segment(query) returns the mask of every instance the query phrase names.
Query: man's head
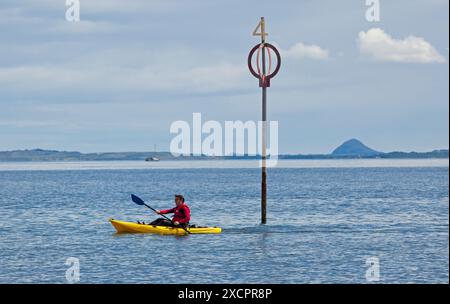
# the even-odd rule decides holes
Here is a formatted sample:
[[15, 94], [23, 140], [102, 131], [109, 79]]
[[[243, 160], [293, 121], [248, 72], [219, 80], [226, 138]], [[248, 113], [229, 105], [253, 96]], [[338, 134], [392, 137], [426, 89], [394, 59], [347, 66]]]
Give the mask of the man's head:
[[175, 204], [178, 206], [182, 205], [184, 203], [184, 199], [183, 195], [178, 194], [176, 195], [175, 196]]

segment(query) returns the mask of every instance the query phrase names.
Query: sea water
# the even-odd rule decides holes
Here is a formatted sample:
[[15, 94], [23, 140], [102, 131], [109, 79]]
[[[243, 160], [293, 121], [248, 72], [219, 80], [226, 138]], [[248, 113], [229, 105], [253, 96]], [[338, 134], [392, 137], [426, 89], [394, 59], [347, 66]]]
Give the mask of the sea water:
[[[449, 283], [449, 173], [447, 160], [300, 160], [279, 161], [279, 166], [268, 170], [268, 225], [260, 226], [260, 172], [256, 161], [101, 162], [59, 163], [0, 163], [0, 283], [67, 283], [68, 258], [79, 260], [80, 283], [405, 283]], [[130, 199], [130, 193], [137, 194], [155, 208], [167, 208], [173, 206], [173, 194], [180, 193], [185, 196], [192, 212], [192, 223], [221, 226], [224, 232], [219, 235], [192, 235], [181, 237], [146, 234], [116, 234], [108, 219], [152, 221], [157, 216], [144, 207], [135, 205]], [[370, 261], [377, 261], [377, 277], [371, 277]]]

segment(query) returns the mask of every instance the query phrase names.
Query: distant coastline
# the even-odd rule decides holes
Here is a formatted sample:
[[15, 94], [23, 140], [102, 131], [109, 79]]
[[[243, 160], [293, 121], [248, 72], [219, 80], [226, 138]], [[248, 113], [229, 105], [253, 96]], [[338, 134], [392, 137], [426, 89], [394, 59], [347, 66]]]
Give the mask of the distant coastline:
[[[27, 162], [78, 161], [144, 161], [149, 158], [156, 158], [162, 161], [167, 160], [209, 160], [213, 159], [217, 160], [238, 159], [259, 159], [261, 156], [208, 156], [204, 155], [200, 156], [185, 156], [175, 157], [169, 152], [117, 152], [95, 153], [84, 153], [73, 151], [65, 151], [34, 149], [29, 150], [0, 151], [0, 162]], [[449, 149], [436, 150], [428, 152], [403, 152], [399, 151], [389, 152], [379, 152], [368, 147], [358, 140], [352, 139], [345, 142], [329, 154], [283, 154], [278, 156], [279, 159], [310, 159], [314, 160], [325, 159], [429, 159], [436, 158], [440, 159], [449, 158]]]

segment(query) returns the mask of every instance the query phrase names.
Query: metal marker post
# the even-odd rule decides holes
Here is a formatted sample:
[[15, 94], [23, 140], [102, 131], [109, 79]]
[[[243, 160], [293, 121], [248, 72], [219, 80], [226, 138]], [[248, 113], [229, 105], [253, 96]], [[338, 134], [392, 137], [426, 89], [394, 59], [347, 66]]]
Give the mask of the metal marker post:
[[[265, 22], [264, 17], [261, 17], [261, 21], [252, 34], [256, 36], [261, 36], [261, 44], [255, 46], [250, 52], [248, 59], [248, 67], [253, 76], [259, 79], [259, 84], [262, 89], [262, 126], [261, 145], [262, 149], [261, 154], [262, 159], [261, 164], [261, 224], [266, 224], [267, 196], [267, 170], [266, 166], [267, 152], [267, 87], [270, 87], [270, 79], [274, 77], [279, 71], [281, 64], [281, 58], [277, 49], [272, 45], [265, 42], [267, 34], [265, 31]], [[270, 53], [271, 49], [274, 52], [277, 58], [277, 66], [273, 73], [271, 73], [271, 57]], [[253, 69], [252, 60], [253, 54], [257, 51], [257, 72]], [[266, 71], [266, 51], [269, 58], [269, 72]], [[261, 53], [262, 67], [260, 70], [259, 61], [259, 54]], [[260, 32], [257, 32], [259, 28]]]
[[[262, 88], [262, 156], [261, 154], [262, 160], [261, 183], [261, 224], [266, 224], [267, 194], [267, 185], [266, 181], [267, 175], [266, 163], [267, 137], [267, 131], [266, 127], [267, 119], [267, 86], [263, 85]], [[261, 19], [261, 44], [264, 45], [265, 41], [265, 27], [264, 16]], [[265, 75], [266, 73], [266, 69], [265, 50], [263, 47], [262, 54], [262, 74]]]

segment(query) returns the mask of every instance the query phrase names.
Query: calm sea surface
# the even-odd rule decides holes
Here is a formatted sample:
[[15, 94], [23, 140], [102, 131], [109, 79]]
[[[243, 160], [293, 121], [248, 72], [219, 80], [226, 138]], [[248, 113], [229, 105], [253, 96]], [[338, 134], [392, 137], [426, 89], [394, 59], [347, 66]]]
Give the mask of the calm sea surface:
[[[82, 283], [366, 283], [367, 258], [376, 258], [379, 262], [380, 283], [449, 283], [449, 164], [447, 160], [304, 160], [280, 161], [278, 167], [268, 170], [268, 226], [259, 226], [260, 171], [254, 161], [95, 162], [65, 163], [0, 163], [0, 283], [66, 283], [67, 257], [79, 258]], [[107, 220], [111, 217], [128, 221], [144, 220], [149, 221], [156, 217], [149, 210], [135, 204], [129, 199], [131, 192], [139, 195], [156, 208], [171, 207], [174, 193], [184, 194], [192, 211], [194, 224], [223, 226], [223, 233], [219, 235], [194, 235], [180, 237], [145, 234], [116, 234]]]

